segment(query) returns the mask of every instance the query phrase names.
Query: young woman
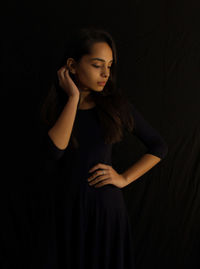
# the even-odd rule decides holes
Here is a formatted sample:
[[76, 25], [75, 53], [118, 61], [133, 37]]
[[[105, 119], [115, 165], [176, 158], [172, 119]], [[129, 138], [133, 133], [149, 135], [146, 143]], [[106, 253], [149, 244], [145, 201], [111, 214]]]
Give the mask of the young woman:
[[[75, 30], [67, 45], [65, 55], [57, 71], [55, 80], [42, 108], [42, 118], [46, 127], [42, 147], [42, 151], [46, 159], [54, 161], [57, 166], [56, 173], [52, 174], [55, 186], [56, 194], [55, 208], [57, 261], [57, 268], [80, 269], [131, 269], [135, 268], [134, 261], [134, 250], [129, 219], [123, 198], [122, 189], [148, 171], [166, 156], [168, 149], [167, 144], [156, 130], [147, 123], [126, 96], [116, 85], [116, 66], [117, 62], [116, 47], [112, 37], [107, 31], [92, 27]], [[120, 174], [112, 167], [111, 153], [113, 144], [122, 140], [125, 131], [131, 132], [139, 138], [147, 148], [145, 155], [126, 171]]]

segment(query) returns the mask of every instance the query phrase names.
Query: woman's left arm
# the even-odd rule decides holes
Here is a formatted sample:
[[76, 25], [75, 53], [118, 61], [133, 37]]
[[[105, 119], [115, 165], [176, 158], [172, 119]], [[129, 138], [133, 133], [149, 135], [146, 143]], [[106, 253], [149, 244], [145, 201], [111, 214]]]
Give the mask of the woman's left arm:
[[[122, 188], [126, 186], [141, 176], [149, 170], [159, 162], [167, 155], [168, 149], [168, 145], [162, 137], [142, 116], [131, 103], [132, 107], [132, 111], [134, 119], [134, 124], [133, 135], [136, 135], [143, 143], [147, 149], [144, 155], [128, 169], [124, 172], [120, 174], [112, 168], [112, 166], [101, 163], [99, 163], [91, 168], [88, 173], [93, 173], [88, 179], [89, 185], [97, 187], [101, 187], [108, 184], [112, 184], [120, 188]], [[102, 175], [102, 168], [105, 171]]]
[[151, 154], [146, 153], [136, 162], [124, 172], [121, 175], [125, 178], [126, 182], [126, 186], [140, 177], [148, 171], [153, 167], [159, 162], [162, 160], [158, 157]]
[[145, 145], [147, 149], [144, 155], [136, 162], [124, 172], [121, 174], [126, 180], [127, 184], [128, 184], [135, 180], [144, 174], [157, 164], [159, 162], [166, 157], [166, 156], [168, 152], [168, 146], [166, 142], [156, 129], [155, 129], [145, 120], [141, 114], [135, 107], [132, 103], [131, 108], [134, 120], [134, 124], [133, 135], [136, 135], [139, 140]]

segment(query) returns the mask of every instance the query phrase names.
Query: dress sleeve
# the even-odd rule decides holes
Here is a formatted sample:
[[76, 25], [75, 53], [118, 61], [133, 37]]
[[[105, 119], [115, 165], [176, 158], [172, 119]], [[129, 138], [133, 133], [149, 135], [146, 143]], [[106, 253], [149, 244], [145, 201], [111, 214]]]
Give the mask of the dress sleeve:
[[66, 149], [59, 149], [54, 143], [46, 131], [42, 139], [41, 148], [42, 153], [45, 159], [50, 160], [56, 160], [56, 161], [60, 159], [63, 155]]
[[147, 148], [146, 154], [147, 153], [148, 153], [156, 156], [162, 159], [165, 158], [168, 152], [168, 146], [166, 142], [156, 129], [154, 129], [143, 117], [131, 102], [131, 109], [133, 114], [134, 122], [134, 127], [132, 133], [138, 137], [143, 143]]

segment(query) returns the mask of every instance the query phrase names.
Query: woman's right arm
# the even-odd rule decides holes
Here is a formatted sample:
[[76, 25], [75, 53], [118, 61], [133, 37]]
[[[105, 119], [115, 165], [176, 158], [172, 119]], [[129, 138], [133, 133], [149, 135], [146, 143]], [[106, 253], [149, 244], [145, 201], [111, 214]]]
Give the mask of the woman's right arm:
[[68, 145], [70, 138], [72, 130], [76, 115], [78, 102], [79, 102], [79, 96], [70, 96], [67, 102], [57, 120], [51, 129], [50, 128], [43, 138], [42, 149], [46, 159], [55, 160], [59, 160], [63, 155]]
[[79, 98], [78, 96], [69, 96], [68, 101], [64, 107], [64, 108], [54, 125], [48, 132], [48, 134], [54, 143], [59, 149], [64, 150], [68, 145], [70, 138], [75, 118], [76, 115]]
[[45, 135], [43, 146], [43, 151], [46, 158], [51, 159], [57, 160], [61, 158], [64, 152], [68, 145], [72, 131], [80, 96], [80, 92], [76, 85], [69, 75], [69, 68], [67, 65], [60, 68], [57, 72], [60, 87], [65, 91], [68, 96], [68, 100], [57, 120], [51, 129]]

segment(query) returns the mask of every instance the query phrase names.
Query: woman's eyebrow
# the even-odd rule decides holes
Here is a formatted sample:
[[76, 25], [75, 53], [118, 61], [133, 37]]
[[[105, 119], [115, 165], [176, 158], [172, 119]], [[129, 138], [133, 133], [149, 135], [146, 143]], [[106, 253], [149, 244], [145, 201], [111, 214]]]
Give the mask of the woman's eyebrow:
[[[96, 60], [104, 62], [106, 61], [100, 58], [93, 58], [90, 60]], [[113, 60], [109, 61], [112, 62], [113, 62]]]

